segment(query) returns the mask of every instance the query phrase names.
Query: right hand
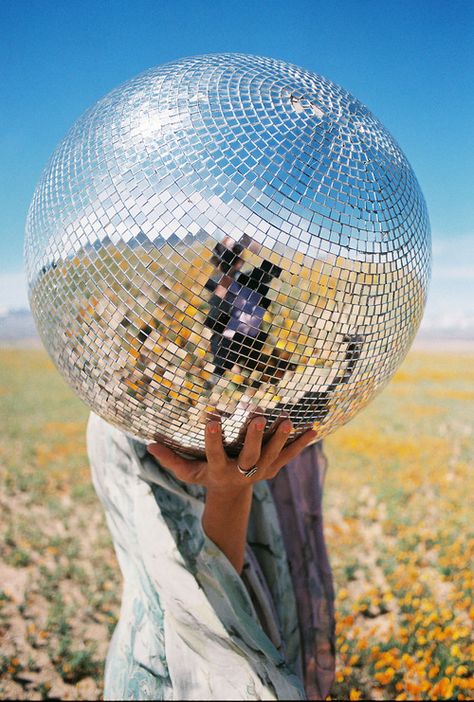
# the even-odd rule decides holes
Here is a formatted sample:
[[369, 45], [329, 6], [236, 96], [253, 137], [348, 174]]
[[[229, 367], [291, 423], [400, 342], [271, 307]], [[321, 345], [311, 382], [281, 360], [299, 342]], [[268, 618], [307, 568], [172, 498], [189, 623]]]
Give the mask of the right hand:
[[[203, 485], [209, 492], [230, 494], [237, 493], [259, 481], [274, 478], [285, 464], [293, 459], [314, 440], [316, 433], [309, 429], [285, 448], [285, 444], [293, 427], [290, 419], [281, 420], [274, 434], [263, 447], [262, 442], [266, 421], [263, 416], [256, 416], [250, 421], [245, 437], [244, 444], [238, 458], [233, 458], [227, 455], [223, 443], [221, 423], [213, 419], [207, 423], [205, 433], [206, 460], [188, 460], [182, 457], [161, 443], [152, 443], [147, 448], [151, 455], [155, 457], [163, 467], [169, 470], [179, 479], [185, 482]], [[237, 465], [246, 471], [257, 465], [258, 469], [252, 477], [246, 477], [239, 472]]]

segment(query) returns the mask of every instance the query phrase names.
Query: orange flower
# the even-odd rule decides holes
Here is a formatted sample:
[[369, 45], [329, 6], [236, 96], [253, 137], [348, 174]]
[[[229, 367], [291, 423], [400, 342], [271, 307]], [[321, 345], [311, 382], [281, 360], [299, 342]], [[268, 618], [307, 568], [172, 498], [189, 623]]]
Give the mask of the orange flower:
[[374, 677], [381, 685], [385, 685], [389, 684], [392, 680], [395, 674], [395, 670], [393, 668], [389, 667], [385, 672], [376, 673]]
[[433, 699], [446, 698], [452, 697], [453, 693], [453, 686], [448, 677], [444, 677], [432, 688], [430, 697]]
[[463, 665], [459, 665], [456, 670], [456, 674], [459, 676], [464, 676], [468, 675], [469, 671], [467, 667], [468, 666]]

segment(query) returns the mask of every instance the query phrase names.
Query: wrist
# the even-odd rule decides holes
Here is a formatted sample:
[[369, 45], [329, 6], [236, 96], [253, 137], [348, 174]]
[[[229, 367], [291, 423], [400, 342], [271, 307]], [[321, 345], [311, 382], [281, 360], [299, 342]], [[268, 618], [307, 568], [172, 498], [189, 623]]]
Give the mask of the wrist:
[[210, 499], [214, 501], [227, 502], [233, 502], [236, 500], [244, 500], [252, 496], [253, 490], [253, 484], [237, 486], [206, 486], [206, 500]]

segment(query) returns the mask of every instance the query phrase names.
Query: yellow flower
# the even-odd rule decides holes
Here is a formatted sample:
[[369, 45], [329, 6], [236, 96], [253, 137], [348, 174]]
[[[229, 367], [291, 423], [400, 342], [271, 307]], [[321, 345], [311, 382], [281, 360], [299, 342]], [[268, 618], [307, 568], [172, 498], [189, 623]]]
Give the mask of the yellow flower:
[[464, 676], [468, 674], [469, 672], [468, 668], [464, 665], [459, 665], [456, 670], [456, 674], [459, 676]]
[[462, 656], [462, 654], [460, 648], [458, 644], [453, 644], [450, 649], [450, 652], [451, 656], [461, 658]]
[[360, 700], [361, 698], [361, 694], [362, 694], [359, 690], [355, 689], [351, 689], [349, 699], [352, 700]]
[[449, 610], [445, 608], [441, 610], [441, 616], [444, 621], [449, 621], [451, 618], [452, 620], [452, 612]]

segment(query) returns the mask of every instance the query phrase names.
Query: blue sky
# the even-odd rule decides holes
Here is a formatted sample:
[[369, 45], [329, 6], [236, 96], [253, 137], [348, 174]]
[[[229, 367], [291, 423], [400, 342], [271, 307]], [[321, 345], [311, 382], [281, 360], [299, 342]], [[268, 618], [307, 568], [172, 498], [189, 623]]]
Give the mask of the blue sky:
[[2, 0], [0, 7], [0, 54], [2, 99], [0, 105], [0, 307], [22, 306], [27, 302], [21, 270], [24, 219], [36, 182], [51, 152], [77, 117], [107, 91], [147, 68], [182, 56], [219, 51], [239, 51], [281, 58], [320, 73], [349, 90], [377, 115], [401, 145], [416, 173], [428, 203], [435, 245], [434, 271], [428, 314], [437, 315], [441, 309], [474, 312], [474, 180], [473, 87], [474, 2], [470, 0], [349, 0], [225, 1], [117, 0], [19, 1]]

